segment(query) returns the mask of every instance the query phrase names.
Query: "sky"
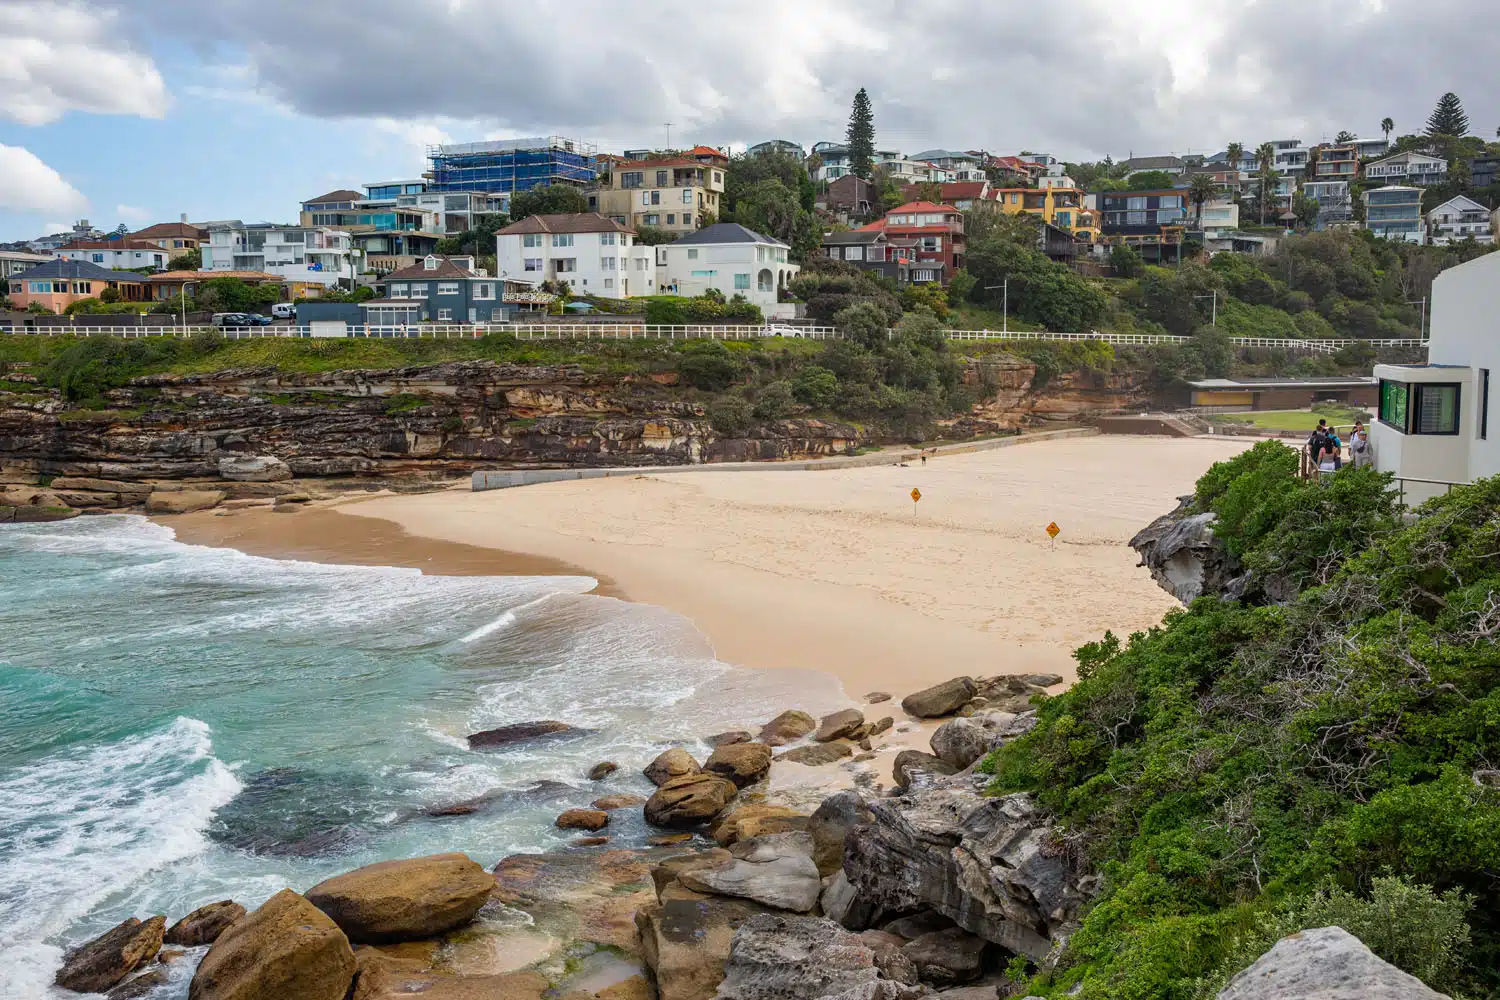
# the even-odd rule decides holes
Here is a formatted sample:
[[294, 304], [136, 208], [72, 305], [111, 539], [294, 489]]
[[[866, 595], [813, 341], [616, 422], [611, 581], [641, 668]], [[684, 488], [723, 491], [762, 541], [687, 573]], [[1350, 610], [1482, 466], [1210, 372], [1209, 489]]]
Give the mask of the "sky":
[[295, 221], [301, 201], [334, 189], [420, 175], [427, 144], [557, 134], [596, 143], [601, 151], [665, 146], [699, 144], [739, 148], [769, 138], [842, 140], [853, 93], [864, 86], [873, 101], [878, 147], [912, 153], [933, 147], [1048, 152], [1067, 160], [1212, 151], [1279, 137], [1318, 142], [1344, 129], [1369, 138], [1388, 115], [1400, 134], [1420, 131], [1439, 95], [1459, 93], [1477, 134], [1493, 137], [1500, 124], [1500, 24], [1491, 0], [956, 0], [700, 0], [685, 4], [615, 0], [572, 0], [564, 6], [485, 0], [0, 0], [0, 242], [58, 232], [84, 216], [101, 229], [178, 220]]

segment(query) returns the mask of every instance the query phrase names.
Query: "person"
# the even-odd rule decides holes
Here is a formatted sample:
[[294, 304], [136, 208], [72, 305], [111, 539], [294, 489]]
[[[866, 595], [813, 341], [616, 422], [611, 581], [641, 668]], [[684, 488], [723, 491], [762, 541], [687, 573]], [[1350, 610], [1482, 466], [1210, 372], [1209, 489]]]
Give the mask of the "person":
[[1362, 421], [1356, 420], [1351, 431], [1350, 441], [1351, 461], [1354, 468], [1369, 466], [1371, 458], [1368, 436], [1367, 432]]
[[1332, 458], [1335, 472], [1342, 468], [1342, 454], [1343, 444], [1335, 429], [1330, 427], [1327, 438], [1326, 453]]
[[1321, 471], [1322, 458], [1328, 443], [1328, 429], [1326, 419], [1320, 419], [1317, 426], [1310, 436], [1307, 442], [1310, 470]]

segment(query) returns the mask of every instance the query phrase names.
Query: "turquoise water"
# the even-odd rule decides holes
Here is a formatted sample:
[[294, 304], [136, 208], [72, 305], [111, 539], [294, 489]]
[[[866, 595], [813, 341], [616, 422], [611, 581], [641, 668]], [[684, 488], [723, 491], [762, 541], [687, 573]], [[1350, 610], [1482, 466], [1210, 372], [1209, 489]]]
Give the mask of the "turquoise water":
[[[205, 902], [230, 896], [252, 907], [286, 885], [300, 890], [331, 874], [376, 860], [460, 849], [489, 867], [506, 854], [559, 848], [573, 837], [551, 827], [557, 813], [608, 791], [647, 791], [639, 769], [665, 745], [763, 719], [792, 704], [819, 712], [843, 703], [836, 682], [808, 672], [749, 672], [720, 663], [688, 621], [661, 609], [589, 595], [595, 581], [582, 577], [432, 577], [407, 569], [335, 566], [272, 560], [177, 543], [169, 530], [135, 516], [0, 527], [0, 997], [44, 997], [64, 950], [132, 915], [167, 914], [170, 920]], [[471, 753], [463, 739], [471, 731], [541, 718], [561, 719], [589, 731], [581, 736], [499, 752]], [[617, 842], [640, 842], [647, 832], [635, 810], [612, 818]], [[423, 810], [479, 797], [486, 807], [470, 815], [435, 819]], [[603, 758], [619, 761], [622, 773], [600, 785], [585, 780], [586, 769]], [[180, 963], [161, 998], [185, 996], [192, 963]]]

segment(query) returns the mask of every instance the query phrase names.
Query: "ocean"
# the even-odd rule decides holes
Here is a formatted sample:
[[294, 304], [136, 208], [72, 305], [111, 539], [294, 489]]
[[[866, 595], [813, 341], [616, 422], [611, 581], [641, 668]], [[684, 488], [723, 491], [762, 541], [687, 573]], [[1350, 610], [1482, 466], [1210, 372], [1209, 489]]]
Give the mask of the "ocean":
[[[848, 704], [835, 679], [814, 672], [745, 670], [717, 661], [707, 640], [687, 620], [664, 609], [591, 595], [587, 577], [440, 577], [400, 568], [340, 566], [275, 560], [178, 543], [170, 529], [136, 516], [108, 516], [49, 524], [0, 526], [0, 998], [74, 997], [49, 986], [65, 950], [132, 916], [166, 913], [170, 923], [203, 903], [230, 897], [252, 908], [285, 886], [301, 890], [333, 874], [379, 860], [461, 850], [489, 868], [507, 854], [559, 849], [578, 834], [553, 828], [555, 815], [608, 792], [650, 792], [640, 768], [668, 745], [682, 744], [701, 754], [704, 735], [758, 723], [791, 706], [818, 713]], [[496, 752], [470, 752], [465, 739], [470, 732], [535, 719], [559, 719], [585, 733]], [[642, 844], [648, 833], [638, 810], [620, 810], [610, 820], [616, 844]], [[193, 962], [183, 962], [153, 997], [185, 997]], [[584, 776], [600, 760], [618, 761], [620, 773], [598, 784]], [[433, 817], [433, 808], [478, 800], [468, 815]]]

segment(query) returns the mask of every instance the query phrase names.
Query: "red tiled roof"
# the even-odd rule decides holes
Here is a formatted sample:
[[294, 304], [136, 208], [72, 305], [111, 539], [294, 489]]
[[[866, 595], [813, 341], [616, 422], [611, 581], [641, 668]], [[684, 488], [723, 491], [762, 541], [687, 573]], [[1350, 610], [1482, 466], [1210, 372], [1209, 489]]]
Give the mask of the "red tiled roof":
[[679, 167], [701, 168], [703, 164], [697, 160], [685, 157], [665, 157], [660, 159], [644, 160], [633, 160], [621, 161], [615, 164], [616, 169]]
[[366, 195], [347, 189], [339, 189], [314, 198], [305, 199], [304, 203], [342, 202], [363, 200]]
[[913, 201], [889, 210], [887, 216], [894, 214], [944, 212], [959, 214], [960, 210], [953, 206], [945, 204], [941, 205], [928, 201]]
[[727, 159], [727, 155], [720, 150], [702, 145], [698, 145], [688, 152], [688, 156], [715, 156]]
[[154, 224], [136, 232], [129, 234], [130, 238], [141, 239], [176, 238], [207, 239], [206, 230], [184, 223], [183, 222]]

